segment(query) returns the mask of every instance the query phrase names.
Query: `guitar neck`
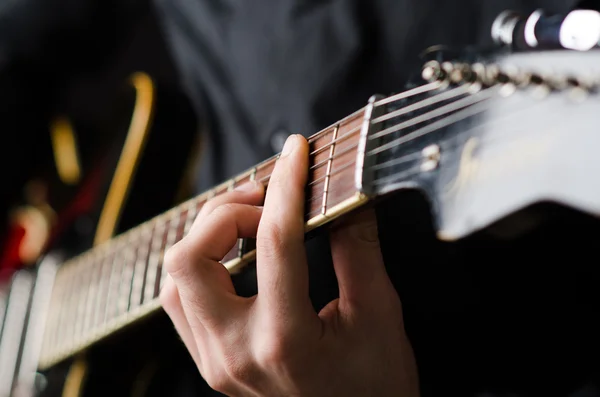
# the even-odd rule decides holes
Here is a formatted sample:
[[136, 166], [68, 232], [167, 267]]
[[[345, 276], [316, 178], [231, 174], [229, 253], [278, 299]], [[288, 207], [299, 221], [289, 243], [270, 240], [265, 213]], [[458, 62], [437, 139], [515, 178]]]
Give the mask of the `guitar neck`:
[[[462, 62], [440, 62], [433, 60], [423, 65], [422, 76], [427, 83], [398, 94], [377, 100], [373, 97], [367, 106], [309, 138], [310, 150], [310, 166], [305, 205], [306, 232], [319, 227], [367, 202], [372, 197], [384, 195], [403, 188], [441, 183], [437, 193], [445, 195], [448, 177], [459, 179], [462, 163], [456, 164], [461, 144], [500, 120], [504, 120], [505, 112], [487, 112], [494, 104], [501, 109], [510, 109], [507, 105], [522, 106], [519, 95], [510, 103], [511, 92], [531, 86], [522, 81], [521, 76], [533, 76], [533, 72], [513, 74], [514, 70], [492, 61], [488, 64], [466, 64]], [[207, 201], [251, 180], [259, 181], [267, 187], [278, 156], [274, 156], [242, 174], [175, 208], [73, 259], [61, 266], [57, 273], [48, 312], [40, 361], [41, 369], [48, 368], [118, 330], [160, 309], [158, 296], [166, 276], [162, 263], [165, 251], [185, 236], [197, 214]], [[255, 258], [253, 241], [241, 239], [221, 261], [232, 274]], [[445, 222], [438, 203], [437, 222]], [[441, 155], [442, 149], [447, 163], [442, 168]], [[525, 70], [536, 70], [525, 61]], [[547, 81], [549, 88], [553, 81], [569, 81], [565, 79]], [[446, 170], [442, 178], [438, 170]]]
[[[40, 368], [47, 368], [71, 356], [120, 329], [160, 309], [158, 297], [166, 275], [162, 262], [166, 251], [187, 234], [198, 212], [207, 201], [249, 181], [257, 181], [267, 186], [278, 156], [274, 156], [224, 183], [69, 261], [60, 267], [56, 277], [49, 310], [40, 362]], [[306, 232], [319, 227], [365, 203], [369, 199], [360, 192], [357, 175], [361, 173], [362, 160], [372, 106], [369, 105], [309, 138], [310, 152], [310, 167], [305, 206]], [[241, 238], [221, 262], [232, 274], [256, 258], [253, 241]]]

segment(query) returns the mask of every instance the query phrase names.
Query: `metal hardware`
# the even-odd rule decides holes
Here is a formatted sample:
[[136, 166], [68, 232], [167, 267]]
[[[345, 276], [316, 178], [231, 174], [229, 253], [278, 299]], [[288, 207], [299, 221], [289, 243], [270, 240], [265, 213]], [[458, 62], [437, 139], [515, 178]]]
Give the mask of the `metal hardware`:
[[437, 144], [433, 144], [424, 148], [422, 151], [422, 157], [425, 159], [421, 166], [421, 170], [424, 172], [430, 172], [438, 167], [441, 156], [441, 152], [440, 148]]
[[371, 156], [367, 157], [366, 154], [369, 150], [378, 146], [379, 139], [370, 140], [369, 136], [380, 131], [383, 127], [384, 123], [371, 124], [371, 120], [381, 115], [385, 112], [386, 106], [375, 106], [375, 103], [383, 96], [375, 95], [370, 98], [364, 112], [363, 124], [362, 124], [358, 146], [355, 173], [355, 187], [357, 191], [368, 196], [372, 193], [373, 172], [370, 170], [370, 166], [376, 161], [375, 156]]

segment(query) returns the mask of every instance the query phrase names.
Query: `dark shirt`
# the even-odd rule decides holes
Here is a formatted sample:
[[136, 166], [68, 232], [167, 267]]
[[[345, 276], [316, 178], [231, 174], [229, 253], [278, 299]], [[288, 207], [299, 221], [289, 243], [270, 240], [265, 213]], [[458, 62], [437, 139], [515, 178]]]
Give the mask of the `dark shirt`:
[[[204, 125], [198, 191], [203, 191], [278, 152], [285, 137], [291, 133], [310, 135], [365, 105], [372, 93], [389, 94], [402, 90], [407, 79], [419, 65], [418, 53], [432, 45], [491, 45], [490, 30], [493, 19], [503, 10], [512, 9], [528, 13], [541, 6], [559, 12], [570, 9], [575, 1], [429, 0], [156, 0], [155, 6], [184, 87]], [[415, 211], [414, 217], [392, 216], [398, 205], [388, 204], [385, 220], [381, 219], [382, 241], [388, 267], [403, 300], [407, 329], [414, 344], [425, 396], [515, 396], [560, 395], [579, 396], [598, 395], [590, 363], [599, 350], [592, 338], [574, 347], [569, 343], [577, 337], [576, 328], [586, 326], [575, 321], [571, 327], [556, 325], [557, 309], [525, 304], [536, 282], [536, 273], [521, 272], [516, 287], [506, 274], [521, 269], [510, 258], [497, 254], [504, 267], [487, 263], [487, 259], [464, 251], [436, 242], [426, 220], [427, 210]], [[64, 0], [64, 9], [49, 7], [66, 24], [85, 24], [101, 8], [106, 18], [97, 29], [111, 30], [105, 24], [125, 25], [133, 3], [105, 1], [95, 7], [89, 2]], [[314, 260], [311, 281], [316, 302], [330, 298], [320, 290], [335, 291], [329, 264]], [[311, 250], [327, 252], [326, 242], [318, 238]], [[0, 52], [12, 45], [2, 42], [2, 27], [0, 23]], [[482, 252], [501, 252], [493, 244], [484, 247]], [[574, 301], [559, 313], [573, 313]], [[28, 36], [41, 43], [44, 32]], [[531, 310], [538, 313], [534, 321], [528, 315]], [[15, 22], [15, 31], [23, 27]], [[482, 264], [491, 271], [480, 270]]]

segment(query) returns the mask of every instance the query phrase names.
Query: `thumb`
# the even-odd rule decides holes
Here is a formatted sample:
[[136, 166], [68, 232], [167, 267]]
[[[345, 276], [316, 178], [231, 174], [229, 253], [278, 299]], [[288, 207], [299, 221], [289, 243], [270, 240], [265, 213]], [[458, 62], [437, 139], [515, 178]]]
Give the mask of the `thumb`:
[[332, 256], [335, 272], [338, 280], [340, 297], [340, 304], [352, 308], [362, 304], [367, 304], [378, 297], [383, 292], [388, 291], [391, 284], [386, 272], [379, 242], [376, 216], [374, 209], [367, 209], [356, 214], [332, 228], [330, 239]]

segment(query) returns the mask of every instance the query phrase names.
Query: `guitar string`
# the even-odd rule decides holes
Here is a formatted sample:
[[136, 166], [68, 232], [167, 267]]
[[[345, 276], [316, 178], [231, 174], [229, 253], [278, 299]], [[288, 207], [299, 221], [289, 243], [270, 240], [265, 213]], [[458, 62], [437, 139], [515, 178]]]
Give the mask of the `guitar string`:
[[408, 97], [425, 93], [434, 90], [443, 86], [443, 82], [435, 81], [434, 82], [426, 84], [398, 94], [379, 100], [375, 102], [374, 106], [377, 107], [408, 98]]
[[[540, 106], [542, 102], [535, 103], [526, 107], [518, 106], [523, 101], [519, 101], [519, 103], [515, 104], [516, 109], [506, 113], [503, 117], [495, 118], [483, 123], [478, 124], [455, 135], [445, 140], [446, 147], [458, 146], [460, 145], [460, 141], [464, 139], [463, 137], [473, 132], [477, 129], [495, 124], [499, 122], [516, 116], [525, 112], [529, 112], [534, 108]], [[502, 143], [506, 143], [511, 144], [519, 140], [519, 137], [511, 137], [511, 131], [502, 131]], [[403, 176], [392, 178], [395, 175], [390, 175], [372, 182], [374, 185], [378, 185], [388, 183], [392, 183], [396, 179], [402, 179]], [[480, 143], [486, 143], [488, 144], [500, 139], [500, 135], [492, 135], [490, 136], [486, 136], [485, 139], [480, 139]], [[421, 150], [408, 154], [402, 157], [407, 157], [411, 155], [422, 157]], [[517, 130], [513, 134], [518, 134], [522, 131]], [[399, 172], [400, 174], [404, 172], [404, 170]]]
[[[478, 128], [496, 123], [507, 118], [513, 117], [519, 114], [530, 110], [535, 107], [540, 105], [541, 103], [534, 104], [527, 107], [522, 107], [520, 101], [512, 106], [517, 110], [511, 110], [508, 114], [501, 118], [496, 118], [480, 124], [466, 130], [462, 131], [458, 134], [445, 140], [446, 145], [462, 139], [462, 136]], [[427, 133], [429, 133], [472, 116], [477, 112], [468, 111], [473, 108], [468, 108], [460, 112], [454, 113], [453, 115], [439, 121], [424, 128], [428, 129]], [[415, 151], [368, 168], [372, 172], [395, 166], [414, 160], [422, 158], [422, 151]], [[496, 136], [490, 136], [481, 142], [489, 143], [499, 138]], [[371, 183], [378, 184], [384, 183], [390, 181], [375, 180]], [[310, 201], [322, 199], [322, 196], [315, 196]], [[508, 136], [504, 132], [502, 136], [504, 142]], [[405, 170], [399, 172], [402, 174]]]
[[[384, 100], [376, 103], [385, 102], [380, 104], [382, 104], [394, 102], [402, 99], [406, 99], [412, 97], [432, 91], [442, 86], [442, 84], [438, 82], [434, 82], [407, 91], [400, 94], [395, 95]], [[311, 156], [319, 153], [327, 149], [333, 145], [345, 139], [348, 135], [361, 129], [362, 127], [362, 123], [360, 126], [356, 127], [345, 134], [337, 138], [337, 139], [310, 153]], [[309, 138], [309, 143], [312, 143], [323, 136], [320, 133], [315, 136]], [[432, 97], [434, 98], [445, 93], [443, 92]], [[417, 104], [428, 100], [426, 99], [415, 104]]]
[[497, 86], [493, 86], [485, 89], [466, 97], [462, 98], [443, 106], [437, 108], [433, 110], [387, 128], [368, 137], [368, 139], [371, 140], [377, 139], [398, 131], [407, 127], [416, 125], [433, 118], [446, 114], [461, 107], [469, 106], [482, 100], [487, 99], [493, 95], [497, 89]]
[[[401, 97], [405, 98], [437, 88], [440, 84], [430, 84], [411, 91], [398, 96], [396, 96], [397, 100]], [[358, 131], [361, 127], [357, 127], [337, 139], [333, 142], [329, 143], [328, 146], [333, 145], [335, 141], [339, 142], [349, 137]], [[447, 99], [460, 94], [464, 91], [464, 89], [458, 90], [455, 89], [451, 91], [453, 95], [448, 95], [438, 94], [435, 98], [443, 98], [439, 100]], [[311, 167], [312, 170], [316, 169], [328, 163], [333, 160], [337, 156], [330, 156], [326, 160], [322, 162]], [[440, 101], [431, 101], [430, 99], [416, 103], [421, 106], [413, 106], [413, 108], [422, 108], [429, 105], [431, 103], [435, 103]], [[339, 173], [351, 166], [354, 165], [355, 161], [352, 161], [343, 166], [339, 167], [335, 172]], [[338, 157], [343, 155], [356, 148], [357, 145], [352, 145], [341, 152], [337, 154]], [[88, 255], [97, 255], [97, 250], [91, 250]], [[266, 181], [270, 179], [271, 175], [268, 175], [259, 181]], [[118, 241], [114, 241], [112, 245], [113, 249], [118, 246]], [[419, 119], [419, 122], [425, 121], [426, 117], [421, 116]], [[320, 179], [326, 179], [328, 176], [330, 177], [336, 174], [330, 174]], [[199, 200], [195, 202], [195, 206], [196, 205], [200, 204], [203, 200]], [[315, 184], [320, 182], [320, 180], [316, 180], [311, 184]], [[389, 134], [396, 131], [386, 131], [386, 134]], [[179, 211], [176, 216], [181, 217], [181, 213]], [[132, 230], [132, 233], [140, 230], [137, 228], [133, 228], [139, 230]], [[317, 150], [324, 150], [324, 148], [321, 148]], [[375, 123], [383, 121], [379, 120]], [[319, 196], [315, 196], [315, 198], [319, 198]], [[155, 222], [159, 222], [158, 218]], [[100, 255], [101, 258], [105, 255]], [[172, 221], [172, 219], [168, 221], [167, 222]], [[80, 262], [78, 259], [76, 262]], [[430, 111], [429, 115], [432, 113]], [[439, 114], [444, 114], [443, 112]], [[85, 256], [81, 258], [82, 260]], [[111, 251], [115, 252], [112, 250], [108, 250]], [[387, 102], [389, 103], [393, 101]]]
[[[149, 226], [159, 223], [172, 221], [172, 219], [167, 220], [163, 219], [170, 213], [166, 213], [161, 216], [159, 216], [137, 227], [131, 229], [125, 232], [120, 236], [115, 237], [109, 251], [113, 251], [119, 240], [129, 234], [141, 234], [142, 229], [148, 222]], [[389, 98], [395, 98], [394, 101], [391, 100], [385, 103], [390, 103], [395, 101], [431, 91], [441, 86], [441, 84], [431, 83]], [[334, 145], [351, 137], [357, 132], [361, 130], [362, 126], [357, 126], [335, 140], [312, 152], [309, 154], [314, 155]], [[311, 166], [310, 170], [313, 171], [328, 164], [331, 161], [343, 155], [356, 148], [358, 145], [354, 144], [337, 153], [333, 156], [330, 156], [319, 163]], [[202, 195], [190, 200], [190, 205], [203, 205], [208, 201], [204, 196], [206, 195]], [[424, 114], [418, 117], [420, 123], [428, 120], [424, 116], [430, 115], [436, 111]], [[272, 175], [268, 175], [258, 180], [261, 183], [269, 181]], [[184, 208], [179, 211], [174, 211], [175, 216], [181, 216], [181, 212], [188, 210]], [[385, 135], [397, 132], [397, 130], [392, 131], [388, 128], [385, 132]], [[429, 98], [414, 104], [416, 105], [429, 102]], [[318, 183], [327, 177], [322, 177], [321, 179], [311, 183], [311, 185]], [[79, 261], [79, 256], [68, 262], [70, 262]], [[445, 94], [438, 94], [430, 98], [436, 98]], [[381, 132], [377, 134], [380, 137], [384, 136]], [[330, 177], [336, 175], [333, 172]], [[370, 156], [375, 153], [369, 153]], [[86, 255], [86, 252], [81, 255]], [[90, 251], [97, 251], [95, 249]]]
[[371, 120], [371, 124], [374, 125], [384, 122], [393, 118], [398, 117], [434, 104], [468, 93], [471, 85], [461, 85], [457, 87], [413, 104], [409, 105], [375, 118], [376, 119]]
[[[429, 92], [441, 87], [443, 84], [439, 82], [433, 82], [384, 99], [376, 102], [374, 106], [381, 106], [385, 104], [408, 98]], [[114, 248], [114, 243], [129, 234], [133, 234], [140, 233], [142, 228], [146, 228], [146, 224], [153, 224], [161, 222], [169, 215], [171, 211], [167, 211], [166, 213], [159, 215], [152, 219], [117, 236], [112, 240], [112, 244], [102, 244], [91, 251], [95, 251], [98, 249], [104, 250], [104, 248]], [[362, 125], [352, 129], [336, 139], [320, 148], [310, 153], [311, 156], [318, 154], [334, 145], [347, 139], [362, 128]], [[204, 204], [207, 200], [205, 199], [206, 193], [189, 200], [189, 205], [195, 205]], [[320, 166], [324, 166], [334, 158], [329, 157], [320, 164], [311, 166], [311, 170], [315, 170]], [[67, 261], [69, 263], [78, 262], [86, 252]], [[270, 175], [262, 178], [259, 182], [265, 182], [270, 179]], [[313, 141], [323, 136], [320, 134], [310, 138]], [[433, 97], [434, 98], [445, 93], [441, 93]], [[66, 268], [66, 264], [60, 268]], [[185, 211], [184, 208], [179, 211]]]
[[[394, 178], [399, 179], [408, 177], [413, 174], [421, 172], [420, 167], [418, 166], [414, 166], [410, 168], [401, 172], [394, 173]], [[96, 330], [106, 326], [106, 321], [93, 328]], [[407, 158], [415, 154], [421, 152], [415, 152], [405, 156]], [[313, 213], [321, 210], [317, 209], [311, 212], [308, 216], [312, 216]], [[382, 180], [374, 181], [374, 184], [378, 184]], [[354, 165], [354, 161], [348, 164], [348, 166]], [[111, 321], [112, 317], [107, 320], [107, 321]]]
[[[377, 118], [371, 121], [371, 125], [375, 125], [393, 118], [398, 117], [407, 113], [424, 108], [443, 101], [468, 93], [469, 88], [465, 86], [459, 86], [459, 87], [441, 94], [439, 94], [406, 107]], [[354, 133], [361, 129], [362, 125], [354, 128], [334, 141], [310, 153], [311, 156], [319, 153], [342, 140], [349, 138]], [[314, 165], [308, 170], [313, 170], [325, 165], [336, 157], [329, 157]], [[347, 149], [354, 149], [358, 145], [355, 145], [345, 149], [342, 153], [336, 153], [338, 156], [351, 151]]]
[[[406, 142], [402, 142], [394, 145], [394, 147], [412, 140], [416, 138], [433, 132], [467, 118], [472, 116], [485, 109], [486, 108], [476, 109], [477, 111], [471, 110], [476, 106], [472, 106], [460, 112], [455, 113], [425, 127], [404, 136], [403, 138], [406, 138]], [[408, 161], [422, 158], [422, 154], [421, 151], [415, 151], [381, 164], [369, 168], [369, 171], [376, 171], [395, 166]], [[311, 198], [308, 202], [311, 203], [322, 198], [324, 194], [321, 196], [316, 196]], [[327, 193], [335, 191], [333, 190]], [[317, 210], [313, 210], [314, 213]]]
[[[411, 111], [429, 106], [443, 100], [447, 100], [457, 96], [468, 92], [468, 88], [461, 87], [451, 90], [452, 95], [439, 94], [430, 98], [420, 101], [415, 104], [420, 106], [414, 107]], [[410, 120], [411, 125], [416, 125], [428, 120], [426, 116], [433, 118], [455, 110], [452, 106], [457, 101], [443, 107], [443, 111], [438, 114], [434, 111], [425, 114], [414, 118]], [[341, 140], [345, 140], [355, 133], [361, 130], [362, 126], [354, 128], [332, 142], [310, 153], [310, 155], [318, 154]], [[337, 157], [345, 154], [359, 145], [355, 144], [334, 155], [329, 157], [310, 167], [311, 171], [327, 165], [331, 161]], [[380, 138], [398, 131], [398, 129], [391, 130], [401, 125], [401, 129], [407, 127], [404, 123], [399, 123], [379, 133], [375, 134], [374, 138]], [[270, 180], [271, 175], [267, 175], [258, 181], [263, 182]], [[442, 99], [430, 101], [432, 99], [442, 97]], [[318, 183], [320, 181], [314, 181], [310, 184]], [[382, 121], [375, 122], [371, 124], [376, 124]], [[470, 104], [462, 104], [467, 107]], [[325, 180], [325, 177], [320, 178]]]
[[[465, 103], [461, 100], [459, 100], [443, 107], [441, 111], [432, 111], [411, 119], [416, 121], [406, 125], [406, 123], [400, 123], [395, 126], [402, 125], [402, 128], [392, 130], [389, 128], [385, 130], [385, 134], [376, 134], [379, 138], [400, 131], [405, 128], [419, 124], [428, 121], [433, 118], [441, 116], [445, 114], [450, 113], [463, 107], [472, 106], [477, 103], [490, 98], [493, 93], [485, 97]], [[379, 147], [367, 153], [367, 157], [408, 142], [427, 134], [452, 123], [457, 122], [451, 115], [428, 126], [415, 131], [387, 144]], [[324, 165], [338, 156], [342, 155], [351, 150], [357, 148], [357, 144], [347, 148], [342, 152], [328, 158], [311, 168], [316, 168], [317, 165]], [[318, 183], [322, 180], [326, 179], [326, 175], [308, 184], [309, 186]], [[479, 92], [484, 93], [487, 89]], [[440, 126], [439, 123], [445, 124]], [[462, 91], [459, 94], [466, 92]]]
[[[383, 169], [387, 166], [392, 167], [390, 166], [397, 165], [399, 161], [402, 162], [412, 159], [414, 155], [415, 156], [420, 157], [421, 151], [410, 153], [406, 155], [401, 158], [399, 158], [392, 160], [395, 163], [388, 162], [387, 165], [384, 163], [377, 166], [373, 169]], [[396, 179], [400, 179], [405, 178], [411, 175], [411, 174], [415, 174], [421, 172], [420, 166], [414, 166], [410, 168], [397, 173], [393, 175]], [[383, 183], [382, 178], [373, 182], [375, 184], [379, 184]], [[452, 117], [445, 118], [441, 121], [446, 121]], [[483, 125], [479, 125], [473, 128], [479, 128]], [[454, 139], [458, 139], [459, 135], [452, 138]], [[398, 145], [404, 143], [404, 142], [398, 143]], [[442, 128], [440, 125], [437, 129]], [[354, 162], [351, 164], [349, 163], [350, 166], [354, 164]], [[464, 136], [464, 133], [459, 134]], [[387, 181], [388, 183], [391, 181]]]
[[[409, 133], [394, 140], [369, 151], [366, 154], [367, 157], [373, 156], [379, 154], [405, 144], [419, 138], [466, 118], [473, 116], [486, 110], [487, 108], [485, 101], [491, 98], [491, 97], [483, 98], [461, 111], [456, 112], [452, 115], [432, 123], [413, 132]], [[455, 107], [449, 111], [454, 111], [460, 109], [460, 107]], [[455, 117], [458, 113], [459, 118]]]

